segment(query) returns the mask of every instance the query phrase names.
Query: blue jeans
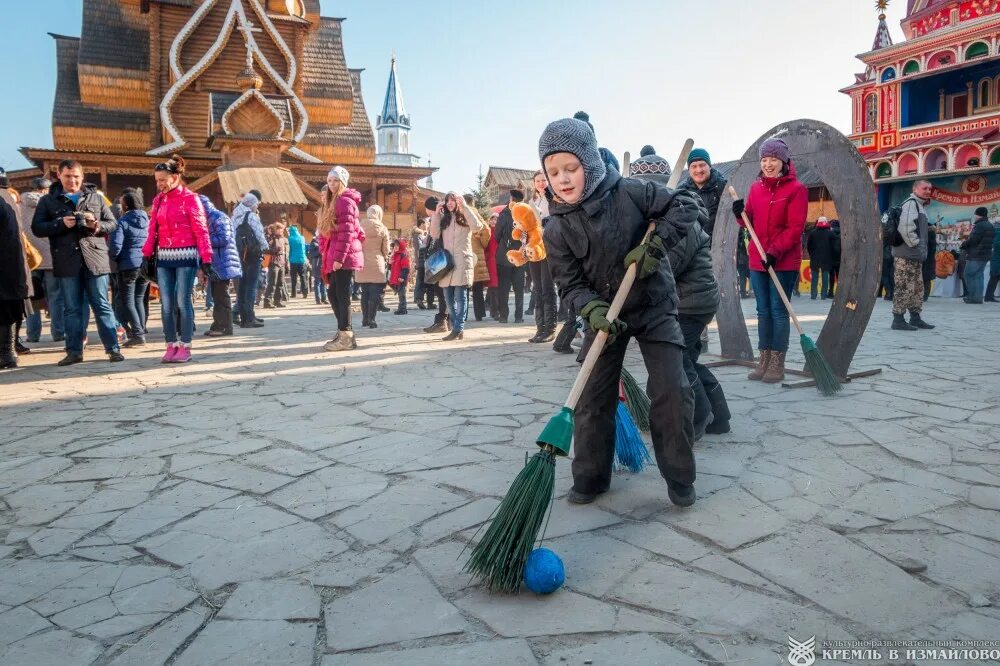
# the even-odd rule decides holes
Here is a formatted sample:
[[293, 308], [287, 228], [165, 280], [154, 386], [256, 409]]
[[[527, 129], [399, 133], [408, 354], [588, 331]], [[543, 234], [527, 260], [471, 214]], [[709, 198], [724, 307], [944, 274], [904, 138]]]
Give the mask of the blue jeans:
[[832, 286], [830, 281], [831, 275], [831, 271], [812, 266], [811, 271], [811, 299], [817, 299], [817, 284], [821, 282], [819, 293], [822, 299], [827, 299], [828, 289]]
[[126, 330], [130, 338], [141, 337], [145, 336], [145, 327], [144, 292], [146, 281], [139, 269], [128, 269], [117, 272], [117, 293], [119, 316], [119, 321]]
[[451, 319], [453, 332], [460, 332], [464, 331], [468, 308], [468, 297], [469, 287], [465, 286], [450, 286], [444, 288], [444, 293], [449, 312]]
[[968, 260], [966, 264], [964, 276], [966, 281], [967, 295], [970, 301], [974, 303], [983, 303], [985, 289], [984, 280], [984, 271], [989, 262], [978, 260]]
[[[64, 320], [64, 300], [60, 280], [53, 275], [53, 270], [35, 270], [35, 274], [39, 275], [43, 282], [50, 320], [50, 330], [53, 340], [59, 340], [65, 337]], [[37, 311], [27, 317], [26, 324], [26, 333], [29, 341], [37, 342], [41, 336], [42, 322], [41, 313]]]
[[317, 270], [313, 276], [313, 286], [316, 303], [319, 303], [327, 299], [326, 287]]
[[197, 267], [172, 268], [157, 266], [161, 305], [161, 316], [164, 335], [168, 344], [177, 343], [178, 325], [175, 313], [179, 308], [180, 316], [180, 342], [190, 344], [192, 340], [194, 325], [193, 286], [197, 271]]
[[238, 309], [240, 322], [244, 325], [249, 325], [256, 317], [254, 308], [261, 266], [259, 259], [252, 259], [242, 266], [242, 274], [238, 294]]
[[109, 283], [109, 275], [94, 276], [84, 267], [78, 276], [66, 278], [59, 278], [64, 299], [64, 318], [67, 353], [83, 354], [83, 338], [86, 333], [86, 323], [84, 311], [93, 311], [101, 340], [107, 353], [119, 350], [114, 313], [108, 297]]
[[[758, 322], [758, 349], [785, 353], [788, 348], [790, 328], [789, 315], [768, 272], [751, 270], [750, 275], [752, 287], [755, 293]], [[787, 297], [791, 295], [792, 290], [798, 279], [798, 271], [775, 271]]]

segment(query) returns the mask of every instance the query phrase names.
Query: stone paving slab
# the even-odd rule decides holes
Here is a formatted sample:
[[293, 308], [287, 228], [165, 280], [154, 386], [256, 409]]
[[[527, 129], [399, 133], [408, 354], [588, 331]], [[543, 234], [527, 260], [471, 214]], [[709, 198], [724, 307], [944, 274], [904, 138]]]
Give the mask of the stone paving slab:
[[313, 659], [313, 644], [316, 633], [316, 625], [273, 621], [245, 620], [237, 621], [220, 619], [212, 622], [202, 630], [192, 644], [184, 650], [174, 663], [180, 666], [202, 666], [206, 664], [233, 666], [244, 666], [248, 664], [260, 664], [298, 666], [309, 666]]
[[808, 527], [784, 533], [769, 541], [746, 548], [734, 554], [734, 559], [816, 604], [873, 630], [898, 631], [924, 623], [954, 610], [944, 594], [905, 574], [901, 570], [837, 534], [817, 527]]
[[334, 650], [341, 651], [392, 644], [415, 639], [465, 632], [469, 627], [456, 608], [442, 597], [429, 579], [415, 567], [408, 567], [356, 592], [335, 600], [326, 606], [325, 613], [328, 645]]
[[490, 666], [526, 666], [538, 664], [526, 640], [518, 639], [502, 639], [481, 642], [373, 653], [367, 653], [328, 655], [322, 660], [322, 666], [381, 666], [389, 662], [414, 666], [440, 666], [444, 664], [472, 664]]
[[[591, 506], [570, 506], [571, 460], [560, 461], [545, 542], [565, 559], [567, 586], [549, 597], [488, 595], [462, 571], [477, 530], [498, 504], [551, 414], [557, 411], [578, 367], [570, 358], [524, 342], [532, 327], [471, 323], [463, 342], [447, 346], [420, 332], [430, 315], [414, 311], [359, 333], [360, 349], [342, 356], [323, 352], [330, 312], [305, 300], [268, 314], [268, 327], [226, 339], [197, 341], [194, 362], [181, 367], [162, 366], [156, 344], [129, 351], [125, 364], [88, 361], [68, 369], [54, 367], [55, 352], [26, 355], [17, 371], [0, 373], [0, 424], [6, 437], [0, 453], [0, 663], [22, 664], [399, 663], [785, 663], [788, 636], [827, 638], [990, 638], [1000, 634], [1000, 590], [994, 581], [1000, 542], [1000, 448], [994, 430], [1000, 418], [1000, 367], [970, 360], [966, 331], [997, 329], [1000, 311], [932, 298], [924, 315], [939, 327], [919, 335], [888, 331], [887, 306], [880, 301], [854, 366], [883, 368], [883, 374], [851, 383], [835, 398], [746, 381], [743, 367], [715, 369], [730, 399], [734, 432], [697, 443], [699, 502], [687, 510], [671, 506], [658, 470], [614, 474], [610, 490]], [[823, 305], [796, 299], [796, 308], [818, 331]], [[977, 338], [981, 358], [1000, 355], [1000, 340]], [[634, 348], [625, 361], [642, 382], [646, 372]], [[788, 363], [803, 363], [793, 347]]]

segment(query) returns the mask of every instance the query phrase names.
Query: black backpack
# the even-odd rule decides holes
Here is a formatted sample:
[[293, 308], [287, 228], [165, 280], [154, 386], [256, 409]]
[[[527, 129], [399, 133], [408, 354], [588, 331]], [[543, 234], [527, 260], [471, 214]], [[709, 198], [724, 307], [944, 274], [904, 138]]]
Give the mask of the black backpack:
[[249, 263], [250, 259], [259, 256], [259, 252], [255, 252], [259, 247], [257, 240], [249, 224], [246, 220], [249, 213], [246, 213], [243, 219], [243, 223], [237, 227], [235, 235], [235, 241], [238, 254], [242, 263], [246, 264]]
[[904, 241], [899, 231], [899, 223], [901, 218], [902, 204], [899, 204], [888, 209], [884, 223], [885, 229], [884, 233], [892, 246], [897, 247], [903, 245]]

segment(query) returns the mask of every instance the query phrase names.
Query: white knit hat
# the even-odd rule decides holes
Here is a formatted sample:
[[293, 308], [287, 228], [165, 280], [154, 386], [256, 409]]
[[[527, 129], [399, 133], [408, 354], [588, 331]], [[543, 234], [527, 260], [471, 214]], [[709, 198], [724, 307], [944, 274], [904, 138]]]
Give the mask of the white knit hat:
[[336, 166], [328, 172], [328, 176], [332, 175], [339, 179], [343, 184], [347, 188], [350, 176], [348, 171], [344, 167], [340, 166]]

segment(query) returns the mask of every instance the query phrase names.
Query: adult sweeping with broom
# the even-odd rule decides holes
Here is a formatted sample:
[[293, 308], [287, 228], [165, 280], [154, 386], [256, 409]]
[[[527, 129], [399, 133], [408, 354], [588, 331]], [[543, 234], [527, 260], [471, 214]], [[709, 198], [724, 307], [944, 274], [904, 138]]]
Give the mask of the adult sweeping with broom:
[[790, 294], [798, 279], [801, 261], [801, 241], [806, 219], [808, 204], [808, 190], [797, 180], [795, 167], [790, 158], [788, 145], [780, 138], [773, 137], [763, 142], [759, 148], [760, 174], [751, 186], [746, 200], [736, 199], [731, 206], [740, 226], [747, 226], [743, 212], [761, 242], [762, 254], [755, 243], [749, 247], [749, 263], [752, 288], [755, 294], [758, 320], [758, 348], [760, 352], [759, 365], [747, 375], [750, 380], [777, 383], [784, 379], [785, 357], [789, 345], [790, 323], [788, 310], [768, 272], [772, 267], [785, 294]]

